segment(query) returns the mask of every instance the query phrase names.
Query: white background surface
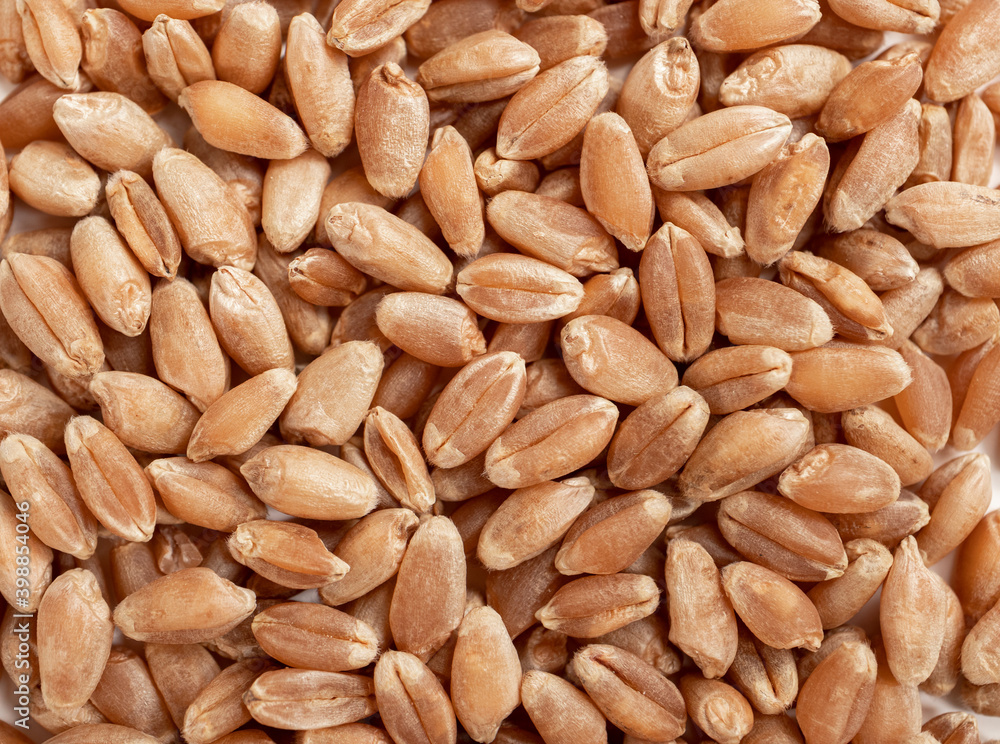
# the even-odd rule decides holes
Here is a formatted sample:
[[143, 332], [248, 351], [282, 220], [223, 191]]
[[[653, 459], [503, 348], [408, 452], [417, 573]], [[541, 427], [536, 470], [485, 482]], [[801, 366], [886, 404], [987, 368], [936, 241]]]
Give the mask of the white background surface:
[[[50, 217], [39, 213], [18, 200], [11, 234], [52, 225], [71, 225], [74, 221]], [[1000, 508], [1000, 438], [996, 428], [977, 450], [990, 456], [992, 466], [993, 499], [990, 510]], [[187, 117], [176, 106], [172, 105], [155, 117], [172, 135], [179, 144], [182, 140], [184, 131], [189, 124]], [[933, 698], [923, 695], [924, 720], [944, 712], [963, 709], [957, 691], [948, 698]], [[10, 722], [15, 718], [12, 709], [13, 686], [8, 678], [0, 671], [0, 719]], [[870, 632], [877, 632], [877, 608], [878, 594], [851, 624], [863, 625]], [[984, 743], [992, 738], [1000, 739], [1000, 718], [979, 717], [980, 731]], [[934, 567], [937, 572], [950, 580], [954, 556], [949, 556]], [[939, 465], [963, 453], [948, 447], [935, 456], [935, 464]], [[995, 188], [1000, 184], [1000, 151], [995, 156], [993, 175], [990, 185]], [[37, 743], [49, 738], [46, 731], [35, 723], [30, 735]], [[887, 47], [908, 37], [899, 34], [886, 33]], [[0, 99], [15, 87], [0, 77]], [[626, 65], [612, 71], [623, 79], [629, 69]], [[116, 644], [122, 638], [116, 633]], [[408, 73], [412, 76], [415, 70], [409, 68]], [[0, 744], [8, 744], [1, 740]]]

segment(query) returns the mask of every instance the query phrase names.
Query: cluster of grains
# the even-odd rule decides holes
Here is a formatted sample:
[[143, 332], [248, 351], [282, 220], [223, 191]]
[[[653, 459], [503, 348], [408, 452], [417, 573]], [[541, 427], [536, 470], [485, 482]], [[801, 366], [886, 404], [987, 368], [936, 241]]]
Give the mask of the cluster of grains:
[[[1000, 511], [991, 512], [990, 459], [975, 450], [1000, 420], [1000, 192], [990, 187], [1000, 92], [1000, 0], [249, 0], [0, 0], [0, 72], [18, 85], [0, 108], [0, 231], [27, 205], [51, 217], [51, 227], [4, 236], [0, 266], [0, 570], [0, 662], [30, 694], [30, 716], [61, 744], [604, 744], [848, 744], [979, 744], [976, 717], [959, 711], [922, 721], [921, 690], [984, 715], [1000, 715]], [[881, 589], [875, 623], [857, 616]], [[880, 53], [887, 30], [912, 36]], [[931, 566], [955, 554], [949, 581]], [[29, 740], [0, 723], [2, 744]], [[179, 143], [166, 120], [191, 123]]]

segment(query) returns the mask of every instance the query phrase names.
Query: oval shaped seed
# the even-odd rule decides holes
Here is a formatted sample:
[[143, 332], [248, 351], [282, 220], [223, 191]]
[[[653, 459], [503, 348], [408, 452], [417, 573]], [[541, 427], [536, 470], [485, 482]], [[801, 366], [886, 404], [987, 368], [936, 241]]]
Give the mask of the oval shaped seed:
[[481, 357], [465, 365], [441, 392], [426, 421], [422, 438], [423, 448], [428, 461], [437, 467], [452, 468], [465, 464], [486, 450], [514, 419], [525, 395], [526, 379], [524, 360], [512, 352], [496, 352]]
[[253, 494], [243, 481], [226, 468], [213, 462], [193, 463], [186, 458], [179, 457], [154, 460], [144, 470], [170, 514], [192, 524], [223, 532], [232, 532], [240, 523], [266, 517], [266, 507]]
[[423, 86], [431, 100], [466, 103], [495, 100], [513, 95], [539, 73], [540, 55], [528, 44], [500, 30], [491, 29], [474, 33], [449, 45], [422, 63], [418, 71], [417, 82]]
[[305, 367], [299, 376], [296, 390], [281, 415], [280, 424], [282, 433], [287, 441], [299, 444], [306, 442], [314, 446], [342, 445], [352, 437], [364, 419], [377, 389], [383, 366], [383, 356], [375, 344], [365, 341], [349, 341], [325, 352]]
[[669, 640], [690, 656], [705, 676], [711, 678], [722, 677], [730, 667], [736, 655], [738, 642], [736, 618], [733, 607], [724, 591], [719, 570], [707, 550], [701, 545], [689, 539], [675, 538], [668, 541], [665, 568], [665, 579], [670, 620]]
[[185, 712], [199, 694], [220, 672], [219, 666], [208, 650], [198, 644], [171, 645], [147, 644], [144, 649], [146, 662], [149, 668], [150, 674], [167, 707], [174, 723], [183, 728]]
[[731, 226], [722, 213], [705, 195], [695, 192], [671, 192], [655, 189], [654, 196], [661, 219], [666, 223], [672, 223], [690, 234], [708, 252], [723, 258], [732, 258], [743, 254], [744, 242], [739, 229]]
[[240, 660], [216, 675], [197, 695], [188, 706], [182, 721], [182, 730], [185, 740], [198, 744], [230, 738], [226, 735], [250, 721], [251, 717], [243, 702], [243, 697], [256, 679], [264, 672], [274, 667], [259, 659]]
[[351, 0], [342, 6], [338, 5], [334, 10], [326, 40], [329, 46], [341, 50], [352, 57], [360, 56], [381, 48], [394, 38], [399, 36], [424, 15], [431, 3], [427, 0], [406, 0], [400, 3], [393, 3], [386, 0], [373, 4]]
[[495, 739], [501, 724], [520, 703], [521, 666], [517, 653], [497, 612], [490, 607], [477, 607], [466, 615], [456, 633], [456, 640], [451, 670], [450, 693], [458, 720], [472, 739], [478, 742], [489, 742]]
[[811, 428], [809, 422], [796, 408], [776, 408], [736, 412], [722, 419], [701, 441], [687, 462], [678, 482], [682, 494], [686, 497], [706, 501], [714, 501], [746, 489], [774, 475], [801, 456], [802, 451], [811, 443]]
[[276, 728], [292, 730], [310, 730], [330, 727], [358, 721], [374, 713], [378, 708], [374, 694], [374, 684], [371, 678], [359, 675], [309, 670], [280, 669], [266, 672], [258, 677], [243, 696], [243, 703], [257, 722]]
[[996, 395], [992, 392], [996, 387], [996, 366], [999, 355], [992, 340], [959, 356], [950, 373], [955, 406], [960, 410], [952, 431], [952, 442], [960, 449], [970, 449], [977, 445], [992, 428], [999, 417], [996, 408]]
[[454, 710], [448, 695], [437, 678], [428, 667], [412, 654], [391, 650], [384, 653], [376, 664], [374, 675], [374, 689], [382, 721], [393, 741], [402, 742], [426, 741], [430, 744], [452, 744], [456, 741], [457, 729]]
[[791, 377], [792, 359], [787, 353], [774, 347], [750, 345], [719, 349], [707, 353], [694, 361], [685, 372], [682, 382], [704, 398], [712, 414], [723, 415], [747, 408], [782, 389]]
[[573, 669], [587, 693], [610, 722], [629, 735], [648, 740], [670, 740], [683, 732], [686, 722], [684, 701], [676, 687], [651, 666], [632, 653], [611, 645], [594, 644], [586, 646], [575, 655], [572, 662]]
[[[252, 220], [244, 205], [222, 179], [194, 155], [174, 148], [164, 148], [154, 157], [153, 174], [158, 192], [171, 221], [176, 228], [185, 252], [195, 261], [218, 267], [230, 265], [247, 271], [252, 270], [256, 255], [257, 242]], [[215, 208], [207, 211], [194, 208], [189, 201], [189, 195], [193, 189]]]
[[386, 296], [379, 304], [376, 313], [377, 326], [387, 338], [406, 352], [428, 363], [442, 367], [461, 367], [486, 351], [486, 342], [476, 322], [476, 314], [462, 303], [453, 299], [419, 292], [396, 292]]
[[11, 329], [24, 344], [47, 365], [63, 375], [76, 378], [87, 377], [100, 370], [104, 361], [103, 345], [89, 305], [81, 294], [78, 283], [68, 269], [54, 259], [43, 256], [12, 253], [0, 263], [0, 309]]
[[[428, 659], [445, 644], [462, 619], [465, 604], [466, 568], [464, 548], [460, 534], [450, 519], [443, 517], [430, 517], [420, 525], [414, 533], [400, 565], [389, 611], [389, 623], [397, 648], [413, 654], [421, 660]], [[437, 576], [431, 587], [427, 583], [428, 576]]]
[[737, 614], [753, 635], [769, 646], [780, 649], [803, 648], [814, 651], [818, 649], [823, 638], [821, 620], [815, 607], [809, 599], [796, 585], [767, 568], [745, 561], [727, 565], [721, 570], [724, 589]]
[[738, 744], [752, 728], [754, 715], [749, 703], [736, 689], [725, 683], [688, 674], [680, 680], [680, 691], [692, 720], [719, 744]]
[[0, 562], [0, 592], [11, 608], [16, 607], [26, 613], [33, 613], [37, 610], [45, 592], [52, 580], [53, 553], [43, 542], [30, 531], [23, 537], [17, 531], [17, 525], [23, 523], [23, 510], [0, 488], [0, 530], [0, 549], [6, 550], [10, 556], [16, 556], [18, 547], [26, 546], [31, 560], [26, 568], [17, 565], [15, 560]]
[[581, 157], [580, 172], [582, 194], [588, 209], [607, 231], [624, 243], [629, 250], [642, 251], [652, 231], [654, 209], [652, 196], [642, 157], [628, 124], [618, 114], [607, 112], [594, 117], [586, 127]]
[[496, 149], [501, 157], [516, 160], [529, 160], [553, 153], [571, 141], [582, 129], [597, 110], [609, 87], [609, 74], [604, 64], [599, 58], [589, 55], [582, 55], [567, 60], [550, 68], [533, 79], [517, 91], [503, 111], [498, 126]]
[[719, 100], [725, 106], [748, 105], [764, 106], [792, 118], [814, 115], [820, 112], [834, 87], [851, 71], [850, 61], [837, 51], [810, 44], [797, 43], [759, 50], [743, 61], [737, 69], [726, 77], [719, 90]]
[[[6, 148], [22, 148], [38, 139], [58, 140], [60, 136], [58, 128], [51, 116], [51, 106], [65, 91], [44, 78], [32, 78], [26, 81], [10, 94], [0, 106], [0, 133]], [[89, 80], [86, 84], [81, 77], [81, 91], [90, 89]], [[20, 26], [20, 19], [14, 21]]]
[[103, 421], [125, 445], [146, 452], [169, 453], [177, 454], [185, 452], [192, 432], [200, 415], [198, 409], [183, 397], [154, 377], [136, 373], [108, 371], [99, 373], [92, 378], [89, 389], [101, 407]]
[[296, 295], [311, 304], [325, 306], [339, 307], [348, 305], [364, 293], [367, 286], [365, 275], [355, 269], [336, 252], [320, 248], [311, 248], [303, 254], [292, 259], [288, 266], [287, 275], [290, 287]]
[[147, 666], [140, 655], [127, 648], [114, 648], [111, 653], [100, 682], [91, 697], [91, 703], [109, 719], [162, 738], [176, 737], [176, 730], [165, 705], [155, 686]]
[[848, 560], [836, 528], [818, 512], [801, 507], [797, 503], [756, 491], [745, 491], [726, 498], [720, 503], [718, 522], [722, 534], [740, 553], [792, 581], [825, 581], [842, 575], [847, 568]]
[[893, 116], [917, 91], [922, 81], [923, 71], [919, 57], [913, 53], [889, 60], [873, 60], [861, 64], [840, 81], [828, 97], [816, 123], [816, 132], [831, 141], [845, 140], [873, 129]]
[[689, 233], [667, 222], [648, 242], [640, 260], [639, 279], [646, 316], [659, 346], [670, 359], [680, 362], [691, 361], [704, 353], [710, 343], [714, 328], [715, 292], [711, 268], [703, 248]]
[[[588, 315], [571, 320], [561, 331], [560, 342], [566, 367], [575, 380], [588, 391], [620, 403], [638, 406], [655, 396], [668, 392], [676, 386], [677, 380], [676, 370], [664, 354], [639, 332], [621, 321], [606, 316]], [[626, 379], [617, 373], [627, 365], [631, 371]]]
[[490, 224], [503, 239], [522, 252], [564, 270], [577, 277], [586, 277], [593, 273], [608, 272], [618, 268], [617, 250], [613, 239], [595, 218], [584, 210], [553, 198], [517, 191], [506, 191], [493, 198], [488, 205], [486, 215]]
[[438, 380], [440, 368], [417, 359], [411, 355], [403, 353], [385, 369], [372, 402], [373, 405], [382, 407], [403, 419], [409, 418], [417, 413], [426, 398], [430, 395]]
[[155, 526], [156, 510], [153, 492], [139, 465], [123, 444], [107, 427], [88, 416], [78, 416], [67, 424], [65, 434], [67, 451], [76, 484], [85, 503], [100, 523], [113, 533], [127, 540], [145, 542], [151, 538]]
[[970, 630], [962, 645], [961, 658], [961, 671], [965, 678], [974, 685], [997, 684], [1000, 678], [996, 671], [997, 655], [997, 639], [1000, 635], [1000, 610], [995, 606], [980, 618]]
[[670, 191], [692, 191], [719, 187], [735, 183], [759, 171], [777, 155], [791, 132], [791, 124], [788, 118], [769, 109], [757, 106], [739, 106], [731, 109], [720, 109], [687, 122], [661, 139], [651, 150], [647, 162], [647, 169], [653, 186]]
[[916, 533], [929, 522], [929, 506], [912, 492], [903, 490], [898, 500], [881, 509], [871, 512], [852, 514], [828, 514], [827, 516], [837, 528], [843, 540], [847, 541], [862, 538], [871, 538], [891, 549], [895, 548], [903, 538]]
[[23, 41], [27, 54], [35, 68], [43, 77], [59, 87], [71, 91], [76, 89], [80, 82], [79, 69], [82, 53], [82, 45], [77, 28], [78, 22], [69, 8], [60, 3], [41, 0], [23, 0], [15, 6], [21, 18]]
[[513, 32], [514, 37], [529, 45], [538, 53], [540, 70], [545, 70], [574, 57], [584, 55], [603, 56], [609, 41], [607, 29], [600, 21], [589, 16], [575, 15], [552, 16], [530, 20]]
[[96, 166], [110, 172], [121, 170], [135, 171], [146, 178], [151, 175], [153, 157], [160, 148], [174, 145], [172, 138], [153, 121], [139, 105], [123, 95], [111, 91], [64, 95], [53, 106], [53, 117], [61, 131], [75, 150]]
[[278, 304], [264, 283], [249, 272], [226, 265], [212, 274], [211, 287], [209, 294], [209, 307], [213, 325], [223, 347], [232, 359], [251, 375], [258, 375], [275, 368], [293, 369], [293, 349]]
[[456, 290], [469, 307], [484, 317], [504, 323], [538, 323], [562, 317], [578, 309], [584, 295], [583, 285], [570, 274], [543, 261], [514, 254], [491, 254], [473, 261], [459, 273]]
[[792, 705], [799, 690], [799, 682], [794, 651], [786, 649], [773, 649], [757, 639], [745, 629], [741, 629], [736, 657], [729, 671], [729, 678], [736, 687], [751, 703], [755, 709], [770, 715], [781, 714]]
[[916, 279], [920, 268], [901, 242], [888, 235], [869, 228], [863, 228], [839, 236], [819, 249], [817, 255], [844, 267], [858, 276], [874, 291], [879, 292], [902, 287]]
[[596, 396], [578, 395], [559, 399], [529, 414], [509, 427], [487, 450], [485, 464], [487, 477], [497, 485], [507, 488], [522, 488], [563, 476], [585, 465], [597, 456], [610, 441], [619, 415], [617, 407], [608, 400]]
[[895, 396], [895, 401], [904, 425], [915, 438], [932, 452], [936, 452], [947, 443], [952, 413], [952, 397], [947, 375], [939, 365], [919, 350], [915, 344], [908, 341], [900, 346], [899, 351], [912, 371], [913, 381], [908, 387]]
[[262, 94], [271, 82], [279, 65], [281, 53], [281, 24], [277, 11], [267, 6], [250, 5], [238, 10], [234, 9], [222, 23], [217, 32], [212, 51], [213, 60], [219, 79], [236, 84], [254, 94]]
[[186, 20], [157, 12], [152, 24], [142, 35], [142, 45], [149, 75], [153, 82], [167, 97], [176, 102], [180, 94], [187, 86], [200, 81], [216, 79], [210, 52], [191, 24]]
[[793, 365], [791, 376], [785, 388], [795, 400], [815, 412], [832, 413], [871, 404], [897, 394], [908, 386], [912, 379], [909, 367], [899, 353], [889, 349], [838, 342], [824, 347], [792, 352]]
[[409, 540], [417, 528], [419, 520], [411, 510], [390, 508], [377, 511], [359, 520], [339, 541], [333, 551], [335, 555], [351, 567], [345, 577], [320, 589], [320, 598], [326, 604], [340, 606], [358, 598], [388, 581], [395, 575], [406, 551]]
[[863, 406], [843, 413], [841, 419], [844, 434], [848, 444], [866, 451], [885, 461], [895, 470], [903, 486], [911, 485], [925, 479], [933, 468], [932, 458], [922, 445], [894, 421], [888, 413], [874, 406]]
[[588, 696], [564, 679], [553, 674], [533, 670], [525, 673], [521, 681], [521, 693], [522, 703], [532, 722], [547, 744], [607, 744], [607, 721]]
[[660, 600], [659, 591], [654, 580], [645, 575], [621, 573], [607, 576], [588, 576], [574, 580], [557, 590], [548, 602], [534, 614], [545, 628], [559, 631], [576, 638], [593, 638], [618, 629], [655, 612]]
[[798, 142], [784, 146], [779, 154], [754, 177], [748, 199], [746, 222], [744, 233], [747, 254], [758, 263], [769, 264], [779, 259], [791, 250], [822, 195], [830, 164], [829, 152], [823, 139], [808, 133]]
[[[421, 85], [408, 79], [398, 64], [391, 62], [374, 69], [359, 89], [355, 117], [358, 146], [367, 179], [378, 192], [393, 198], [404, 198], [413, 187], [421, 170], [425, 155], [429, 129], [428, 97]], [[394, 136], [391, 143], [377, 134], [388, 126], [394, 127]]]
[[[872, 130], [861, 140], [855, 140], [841, 158], [833, 172], [824, 197], [824, 212], [827, 225], [836, 232], [859, 229], [887, 203], [899, 187], [903, 185], [919, 161], [920, 152], [919, 139], [920, 108], [917, 102], [911, 99], [889, 119]], [[876, 168], [880, 176], [873, 179], [872, 174]], [[893, 156], [887, 160], [887, 153]]]
[[995, 604], [1000, 595], [1000, 574], [996, 570], [995, 556], [1000, 554], [1000, 511], [994, 511], [984, 516], [959, 548], [952, 578], [952, 583], [964, 609], [964, 614], [977, 621]]
[[195, 126], [209, 144], [228, 151], [264, 159], [285, 160], [299, 156], [310, 146], [305, 134], [291, 118], [259, 97], [237, 85], [220, 80], [204, 80], [188, 86], [179, 94], [178, 103], [190, 116]]
[[833, 338], [833, 328], [829, 317], [817, 303], [796, 291], [775, 282], [752, 277], [732, 277], [716, 283], [716, 322], [719, 332], [727, 336], [733, 344], [759, 344], [771, 346], [790, 352], [822, 346]]
[[420, 172], [420, 186], [426, 206], [439, 226], [447, 243], [456, 254], [462, 257], [474, 257], [480, 250], [486, 235], [482, 204], [473, 168], [473, 154], [467, 142], [454, 127], [447, 126], [436, 130], [433, 136], [430, 150]]
[[[110, 654], [114, 630], [110, 610], [102, 595], [94, 574], [84, 569], [74, 569], [60, 575], [46, 590], [38, 607], [37, 630], [38, 665], [41, 682], [41, 694], [47, 707], [57, 709], [71, 709], [83, 706], [97, 687]], [[72, 633], [65, 633], [65, 623], [71, 617], [75, 627]]]
[[224, 579], [208, 568], [198, 567], [184, 569], [164, 576], [130, 594], [117, 605], [114, 612], [114, 624], [128, 637], [138, 641], [158, 643], [202, 643], [222, 636], [252, 614], [256, 606], [255, 596], [251, 590], [239, 587]]
[[800, 292], [820, 304], [830, 318], [836, 332], [850, 339], [879, 341], [888, 338], [892, 332], [881, 301], [861, 279], [847, 269], [823, 258], [799, 251], [792, 251], [781, 260], [779, 268], [782, 283]]
[[850, 513], [874, 511], [894, 502], [900, 495], [900, 479], [889, 465], [880, 459], [858, 448], [840, 444], [822, 444], [816, 446], [784, 471], [778, 481], [778, 490], [797, 504], [816, 511], [839, 513]]
[[[799, 37], [809, 31], [821, 19], [819, 4], [813, 0], [784, 0], [778, 3], [756, 2], [749, 6], [736, 0], [723, 0], [719, 7], [713, 6], [693, 19], [690, 30], [692, 41], [699, 48], [711, 52], [730, 52], [751, 49], [756, 49]], [[746, 18], [754, 18], [752, 27], [746, 24]]]
[[560, 482], [547, 482], [519, 489], [506, 498], [485, 523], [479, 537], [477, 555], [481, 563], [490, 570], [507, 570], [541, 554], [561, 540], [577, 518], [590, 506], [594, 498], [594, 488], [586, 478], [573, 478]]
[[988, 186], [991, 168], [991, 159], [996, 133], [993, 115], [981, 98], [976, 93], [972, 93], [962, 99], [957, 111], [954, 130], [954, 161], [951, 180], [979, 186]]
[[84, 560], [92, 556], [97, 546], [97, 522], [80, 497], [69, 469], [54, 452], [32, 436], [14, 433], [8, 435], [0, 444], [0, 471], [15, 502], [26, 502], [30, 505], [28, 524], [33, 534], [46, 545]]
[[403, 290], [442, 294], [452, 279], [452, 265], [443, 252], [416, 228], [377, 206], [356, 202], [336, 205], [328, 212], [325, 222], [326, 233], [337, 251], [358, 270]]
[[679, 36], [665, 40], [648, 52], [632, 67], [621, 90], [616, 109], [632, 131], [641, 155], [646, 157], [655, 144], [683, 123], [696, 99], [700, 81], [698, 61], [687, 39]]
[[816, 584], [807, 594], [819, 613], [824, 629], [836, 628], [850, 621], [872, 597], [882, 584], [892, 564], [892, 556], [886, 547], [874, 540], [865, 538], [851, 541], [844, 545], [848, 563], [843, 575]]
[[589, 509], [570, 527], [556, 556], [555, 565], [562, 574], [571, 575], [584, 573], [595, 574], [612, 574], [627, 569], [654, 543], [670, 520], [671, 502], [656, 491], [646, 490], [611, 498]]
[[366, 514], [375, 507], [377, 496], [374, 479], [369, 475], [340, 459], [319, 450], [293, 445], [279, 445], [264, 449], [241, 466], [240, 471], [256, 495], [267, 504], [284, 513], [308, 519], [343, 520], [358, 518]]
[[[355, 110], [354, 86], [351, 82], [347, 57], [339, 48], [327, 43], [323, 26], [310, 14], [304, 13], [293, 18], [288, 27], [286, 42], [285, 68], [288, 87], [303, 127], [315, 149], [328, 158], [334, 157], [346, 148], [352, 138]], [[324, 217], [326, 210], [321, 209], [320, 216]]]
[[365, 453], [375, 474], [386, 488], [400, 503], [420, 513], [429, 512], [435, 500], [434, 488], [416, 438], [410, 428], [396, 416], [383, 409], [377, 407], [370, 410], [365, 418], [364, 439]]
[[985, 243], [1000, 238], [1000, 202], [993, 189], [954, 182], [930, 182], [908, 188], [889, 200], [885, 205], [886, 219], [892, 224], [907, 230], [919, 241], [937, 248], [964, 247]]
[[850, 741], [862, 727], [875, 693], [877, 669], [876, 656], [865, 643], [849, 641], [842, 644], [820, 662], [805, 682], [799, 694], [796, 719], [809, 741], [831, 742], [836, 741]]
[[330, 166], [326, 158], [318, 151], [309, 150], [292, 159], [272, 161], [268, 166], [261, 195], [261, 223], [265, 234], [272, 245], [280, 253], [289, 253], [301, 245], [313, 229], [319, 217], [323, 191], [330, 174]]
[[279, 368], [266, 371], [237, 386], [222, 396], [206, 409], [193, 430], [186, 455], [195, 462], [202, 462], [221, 455], [241, 454], [255, 445], [277, 419], [296, 389], [295, 374], [286, 369]]
[[918, 547], [924, 554], [925, 563], [929, 566], [935, 564], [949, 552], [963, 543], [989, 508], [992, 491], [990, 480], [990, 460], [985, 454], [970, 453], [950, 461], [932, 473], [921, 489], [920, 496], [931, 508], [931, 520], [916, 536]]
[[983, 245], [971, 247], [956, 254], [949, 259], [944, 272], [949, 285], [967, 297], [989, 297], [1000, 296], [1000, 287], [998, 287], [998, 276], [993, 267], [995, 263], [1000, 242], [993, 241]]
[[991, 10], [990, 3], [983, 0], [968, 3], [951, 18], [936, 41], [927, 65], [925, 89], [928, 97], [943, 104], [960, 99], [994, 77], [1000, 69], [1000, 56], [991, 39], [995, 38], [998, 20]]
[[240, 523], [227, 542], [231, 554], [239, 562], [265, 578], [287, 587], [299, 590], [317, 588], [339, 580], [347, 573], [349, 566], [328, 551], [315, 531], [299, 524], [262, 519]]
[[180, 240], [162, 204], [147, 182], [136, 173], [129, 171], [118, 171], [109, 177], [106, 188], [108, 206], [117, 228], [138, 260], [147, 271], [155, 276], [173, 278], [176, 274], [182, 251]]
[[926, 352], [938, 355], [950, 355], [965, 351], [990, 339], [1000, 324], [1000, 314], [992, 300], [984, 298], [968, 298], [948, 288], [940, 297], [934, 308], [919, 327], [912, 334], [913, 341]]
[[947, 605], [945, 593], [925, 565], [915, 539], [907, 536], [895, 551], [893, 563], [884, 583], [879, 610], [881, 628], [889, 666], [895, 678], [902, 684], [918, 685], [928, 678], [936, 665], [943, 638]]
[[178, 278], [173, 281], [158, 283], [153, 292], [149, 327], [153, 359], [157, 374], [161, 380], [184, 393], [199, 410], [203, 411], [222, 396], [229, 384], [229, 361], [220, 346], [209, 316], [194, 285], [186, 279]]
[[71, 407], [48, 388], [43, 386], [26, 376], [9, 369], [0, 369], [0, 435], [23, 434], [37, 438], [42, 444], [58, 454], [66, 452], [63, 433], [66, 424], [76, 414]]

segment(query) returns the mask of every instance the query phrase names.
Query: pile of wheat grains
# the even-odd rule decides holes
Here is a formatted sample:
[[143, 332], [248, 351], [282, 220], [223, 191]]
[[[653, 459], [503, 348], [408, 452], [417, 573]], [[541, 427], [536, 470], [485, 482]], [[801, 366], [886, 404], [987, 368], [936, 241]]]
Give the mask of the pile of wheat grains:
[[[1000, 94], [1000, 0], [317, 0], [0, 0], [0, 72], [19, 86], [0, 103], [0, 312], [0, 589], [8, 607], [0, 628], [0, 659], [15, 688], [21, 726], [30, 718], [64, 744], [644, 744], [887, 744], [980, 743], [975, 715], [1000, 715], [1000, 512], [991, 507], [990, 461], [976, 449], [1000, 420], [1000, 192], [990, 187]], [[15, 211], [46, 214], [49, 227], [9, 235]], [[950, 697], [952, 712], [923, 721], [920, 693]], [[22, 729], [0, 724], [2, 744], [29, 742]], [[857, 619], [862, 610], [879, 591], [875, 623]], [[885, 49], [886, 31], [909, 35]], [[931, 570], [947, 555], [955, 571]]]

